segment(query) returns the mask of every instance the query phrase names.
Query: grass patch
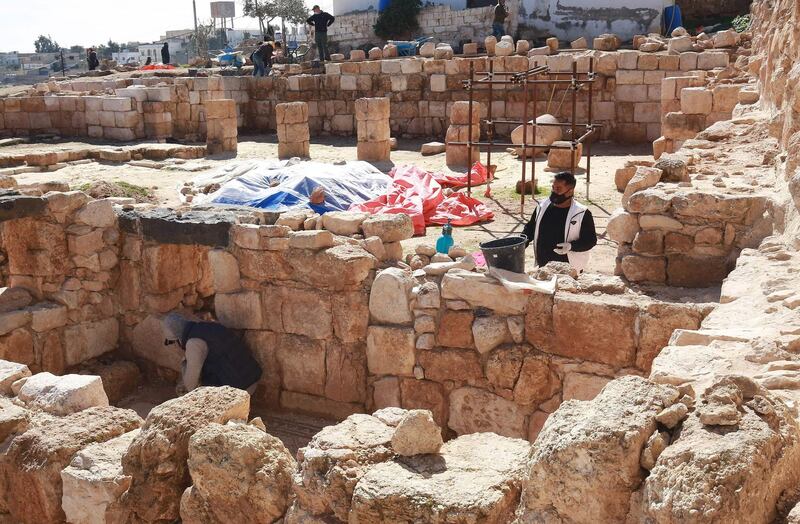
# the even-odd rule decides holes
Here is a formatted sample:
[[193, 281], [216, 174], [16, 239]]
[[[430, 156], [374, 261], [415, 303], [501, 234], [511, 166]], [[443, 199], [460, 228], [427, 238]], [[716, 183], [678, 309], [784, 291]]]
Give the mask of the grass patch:
[[155, 195], [151, 189], [121, 181], [107, 182], [109, 181], [99, 181], [101, 182], [85, 183], [76, 187], [77, 190], [84, 192], [94, 198], [106, 198], [111, 197], [132, 198], [138, 202], [151, 202], [155, 200]]

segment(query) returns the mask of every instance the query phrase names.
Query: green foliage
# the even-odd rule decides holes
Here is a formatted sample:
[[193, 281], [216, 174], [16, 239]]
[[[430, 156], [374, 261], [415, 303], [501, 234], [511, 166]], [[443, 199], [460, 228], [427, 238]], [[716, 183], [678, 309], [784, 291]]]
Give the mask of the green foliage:
[[374, 31], [377, 36], [384, 39], [406, 39], [411, 37], [413, 33], [419, 29], [418, 16], [421, 10], [422, 6], [421, 0], [392, 0], [388, 8], [380, 13], [374, 26]]
[[107, 44], [107, 48], [109, 53], [113, 53], [120, 52], [121, 48], [120, 44], [116, 43], [111, 40], [109, 40]]
[[261, 31], [263, 35], [269, 34], [269, 25], [275, 18], [282, 18], [285, 22], [298, 24], [304, 22], [309, 15], [303, 0], [245, 0], [243, 6], [243, 15], [258, 19]]
[[740, 33], [745, 31], [749, 29], [751, 24], [751, 18], [750, 14], [746, 14], [735, 17], [732, 22], [732, 26], [735, 30], [735, 31]]
[[83, 46], [79, 45], [74, 45], [69, 48], [69, 50], [70, 52], [75, 53], [81, 53], [85, 51], [85, 49]]
[[60, 45], [49, 36], [40, 35], [34, 43], [35, 47], [37, 53], [52, 53], [57, 52], [61, 49]]

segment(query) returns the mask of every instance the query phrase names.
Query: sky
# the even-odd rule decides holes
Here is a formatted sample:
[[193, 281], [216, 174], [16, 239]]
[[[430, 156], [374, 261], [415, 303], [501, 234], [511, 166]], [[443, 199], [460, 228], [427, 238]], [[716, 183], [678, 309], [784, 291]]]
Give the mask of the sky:
[[[125, 2], [114, 0], [0, 0], [0, 51], [34, 52], [34, 42], [40, 34], [49, 35], [63, 47], [67, 48], [73, 45], [91, 46], [106, 42], [110, 39], [120, 43], [132, 41], [147, 42], [155, 41], [168, 30], [193, 28], [192, 0], [134, 0]], [[234, 28], [258, 28], [256, 20], [241, 17], [242, 0], [236, 0], [236, 13], [240, 18], [234, 19]], [[210, 0], [197, 0], [197, 17], [202, 21], [210, 19]], [[325, 9], [325, 1], [320, 3]]]

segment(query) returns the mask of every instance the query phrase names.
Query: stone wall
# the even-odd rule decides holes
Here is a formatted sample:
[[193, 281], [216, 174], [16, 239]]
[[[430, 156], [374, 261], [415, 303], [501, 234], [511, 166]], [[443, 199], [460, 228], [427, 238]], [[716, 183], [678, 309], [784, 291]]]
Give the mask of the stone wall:
[[[225, 98], [236, 101], [239, 127], [255, 132], [275, 132], [274, 106], [280, 102], [306, 101], [309, 108], [309, 126], [312, 134], [332, 133], [350, 136], [355, 134], [355, 100], [364, 97], [386, 97], [390, 99], [392, 132], [397, 136], [442, 136], [446, 131], [453, 102], [468, 98], [460, 83], [468, 77], [471, 62], [477, 72], [487, 67], [487, 58], [459, 58], [439, 60], [416, 57], [412, 58], [326, 64], [326, 75], [295, 75], [273, 78], [231, 77], [185, 78], [142, 78], [123, 81], [130, 87], [119, 88], [117, 82], [61, 82], [45, 96], [0, 98], [0, 133], [24, 136], [32, 133], [55, 132], [67, 136], [94, 136], [108, 139], [153, 138], [175, 138], [181, 140], [203, 140], [205, 136], [205, 101]], [[637, 51], [602, 52], [586, 51], [548, 56], [515, 56], [494, 58], [497, 71], [523, 71], [532, 66], [546, 63], [553, 72], [568, 72], [576, 60], [579, 72], [588, 71], [590, 57], [595, 57], [597, 77], [594, 87], [594, 120], [603, 125], [599, 138], [627, 142], [646, 142], [661, 137], [661, 82], [675, 72], [711, 69], [726, 65], [728, 54], [716, 51], [678, 55], [641, 53]], [[565, 90], [539, 86], [536, 94], [538, 114], [552, 113], [564, 121], [572, 108]], [[519, 88], [495, 90], [493, 112], [494, 117], [519, 117], [523, 112], [524, 96]], [[579, 121], [587, 119], [588, 93], [585, 89], [578, 97], [577, 112]], [[72, 96], [76, 92], [95, 91], [116, 88], [112, 95]], [[485, 105], [489, 93], [484, 89], [477, 89], [474, 98]], [[500, 134], [511, 132], [510, 126], [499, 127]], [[529, 101], [529, 114], [533, 114], [533, 102]], [[115, 127], [118, 121], [128, 127]]]

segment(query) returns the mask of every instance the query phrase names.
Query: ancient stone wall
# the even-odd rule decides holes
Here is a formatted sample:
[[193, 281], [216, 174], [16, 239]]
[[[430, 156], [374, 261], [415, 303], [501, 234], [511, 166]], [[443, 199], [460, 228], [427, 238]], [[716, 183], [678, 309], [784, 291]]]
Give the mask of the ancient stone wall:
[[[204, 101], [229, 98], [236, 102], [239, 127], [255, 132], [274, 132], [276, 128], [274, 108], [280, 102], [307, 101], [311, 134], [330, 133], [351, 136], [355, 134], [355, 99], [366, 97], [389, 97], [391, 131], [397, 136], [442, 136], [448, 127], [452, 103], [468, 98], [461, 81], [467, 79], [471, 62], [477, 72], [487, 68], [487, 58], [458, 58], [443, 60], [416, 57], [326, 64], [326, 75], [292, 75], [285, 77], [142, 78], [125, 80], [131, 87], [118, 88], [118, 82], [63, 82], [55, 85], [55, 91], [67, 92], [116, 88], [113, 96], [59, 96], [58, 92], [42, 96], [0, 99], [0, 133], [24, 136], [32, 133], [53, 132], [68, 136], [88, 136], [117, 140], [147, 137], [204, 140], [206, 130]], [[594, 86], [593, 120], [602, 125], [599, 138], [628, 143], [652, 141], [661, 136], [661, 84], [665, 77], [681, 72], [725, 67], [729, 54], [719, 51], [674, 55], [658, 53], [585, 51], [547, 56], [514, 56], [494, 58], [496, 71], [520, 71], [545, 62], [553, 72], [569, 72], [576, 60], [579, 73], [589, 71], [589, 57], [594, 57], [598, 78]], [[540, 85], [536, 94], [536, 114], [552, 113], [563, 121], [570, 117], [571, 99], [565, 90]], [[493, 116], [518, 118], [523, 113], [524, 95], [518, 87], [494, 91]], [[581, 91], [576, 105], [579, 122], [588, 119], [588, 90]], [[486, 106], [488, 91], [478, 89], [474, 98]], [[497, 126], [500, 134], [510, 133], [511, 126]], [[532, 116], [534, 104], [532, 95], [528, 110]]]

